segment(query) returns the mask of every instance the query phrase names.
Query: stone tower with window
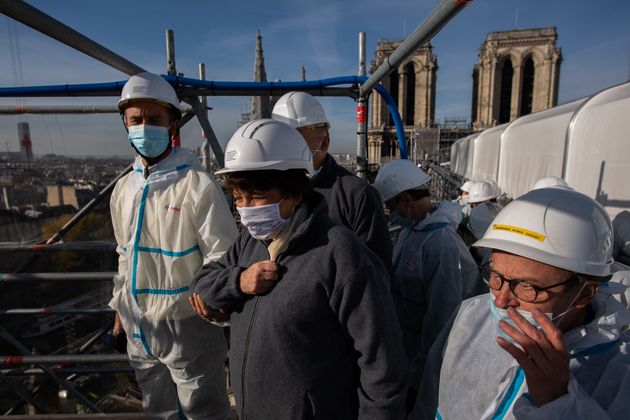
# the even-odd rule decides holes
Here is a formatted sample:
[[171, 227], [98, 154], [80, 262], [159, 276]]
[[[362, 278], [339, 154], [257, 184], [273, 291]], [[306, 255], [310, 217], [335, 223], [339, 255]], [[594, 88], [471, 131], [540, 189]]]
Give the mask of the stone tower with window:
[[478, 64], [474, 66], [473, 73], [472, 118], [474, 130], [481, 130], [511, 121], [521, 116], [553, 107], [557, 104], [560, 65], [562, 60], [561, 51], [556, 45], [557, 35], [555, 27], [515, 30], [489, 33], [480, 49]]
[[[420, 131], [425, 130], [432, 130], [435, 114], [435, 99], [437, 64], [437, 59], [433, 52], [430, 44], [426, 43], [407, 58], [382, 82], [398, 106], [408, 143], [422, 137]], [[368, 155], [369, 163], [383, 163], [391, 159], [395, 159], [400, 157], [395, 127], [386, 102], [375, 90], [370, 96], [369, 107], [368, 146]], [[374, 72], [395, 49], [400, 45], [402, 41], [382, 40], [377, 43], [374, 59], [371, 61], [370, 73]], [[408, 147], [411, 156], [412, 147]]]

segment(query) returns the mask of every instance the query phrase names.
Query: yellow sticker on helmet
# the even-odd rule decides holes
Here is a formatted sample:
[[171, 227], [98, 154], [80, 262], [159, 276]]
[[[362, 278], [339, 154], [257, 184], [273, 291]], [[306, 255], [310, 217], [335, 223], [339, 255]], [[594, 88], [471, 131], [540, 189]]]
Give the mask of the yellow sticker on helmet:
[[525, 229], [513, 226], [506, 225], [494, 224], [492, 230], [498, 230], [505, 231], [522, 235], [539, 241], [544, 243], [545, 236], [539, 233]]

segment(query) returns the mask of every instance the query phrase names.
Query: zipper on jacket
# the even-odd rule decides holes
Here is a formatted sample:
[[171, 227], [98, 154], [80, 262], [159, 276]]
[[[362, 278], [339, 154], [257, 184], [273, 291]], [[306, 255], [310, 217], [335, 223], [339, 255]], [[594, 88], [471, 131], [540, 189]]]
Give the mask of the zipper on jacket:
[[250, 319], [248, 327], [248, 331], [246, 340], [242, 366], [241, 379], [242, 403], [242, 416], [243, 420], [247, 419], [246, 410], [246, 384], [245, 380], [247, 360], [249, 348], [249, 344], [252, 333], [253, 327], [255, 320], [255, 316], [260, 298], [260, 296], [256, 296], [254, 305]]

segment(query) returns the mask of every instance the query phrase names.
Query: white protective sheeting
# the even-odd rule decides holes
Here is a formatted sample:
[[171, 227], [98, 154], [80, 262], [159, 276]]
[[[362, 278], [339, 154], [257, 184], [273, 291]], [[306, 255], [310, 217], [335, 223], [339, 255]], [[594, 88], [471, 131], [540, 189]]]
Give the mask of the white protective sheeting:
[[595, 199], [604, 206], [613, 220], [619, 212], [630, 209], [630, 82], [604, 90], [590, 98], [575, 115], [568, 130], [568, 142], [564, 178], [571, 187]]
[[478, 135], [474, 134], [458, 140], [453, 144], [451, 154], [451, 159], [452, 171], [458, 175], [465, 176], [468, 163], [468, 159], [470, 140]]
[[563, 164], [566, 140], [566, 134], [571, 118], [576, 110], [586, 99], [584, 98], [566, 104], [521, 117], [512, 122], [502, 135], [497, 182], [505, 194], [513, 198], [518, 197], [530, 190], [538, 179], [548, 176], [562, 176]]
[[475, 147], [474, 141], [480, 133], [476, 133], [465, 138], [466, 151], [465, 158], [465, 168], [463, 176], [468, 179], [472, 179], [472, 168], [475, 150], [474, 149], [474, 145]]
[[474, 155], [472, 167], [471, 178], [478, 180], [488, 180], [497, 181], [499, 162], [499, 158], [501, 142], [501, 134], [509, 127], [507, 123], [483, 131], [473, 140], [474, 146]]

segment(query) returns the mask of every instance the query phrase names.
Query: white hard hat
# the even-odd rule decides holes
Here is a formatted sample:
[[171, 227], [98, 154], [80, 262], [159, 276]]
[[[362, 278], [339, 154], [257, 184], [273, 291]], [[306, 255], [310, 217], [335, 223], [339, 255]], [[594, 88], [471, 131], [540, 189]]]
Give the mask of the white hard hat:
[[160, 76], [156, 74], [145, 72], [141, 72], [129, 78], [123, 87], [117, 106], [122, 113], [129, 103], [135, 100], [151, 100], [172, 107], [181, 118], [180, 102], [173, 87], [165, 80]]
[[541, 178], [536, 182], [532, 188], [532, 190], [543, 188], [549, 188], [553, 187], [562, 188], [570, 188], [567, 182], [563, 178], [552, 176], [548, 176], [550, 177], [545, 177]]
[[304, 169], [310, 174], [313, 170], [311, 153], [305, 140], [297, 130], [282, 122], [270, 119], [259, 119], [247, 123], [239, 128], [233, 135], [226, 146], [225, 157], [225, 168], [216, 172], [218, 174], [246, 171]]
[[309, 94], [302, 92], [289, 92], [278, 99], [272, 111], [272, 118], [276, 120], [281, 121], [295, 128], [299, 128], [309, 126], [320, 124], [325, 124], [327, 128], [330, 126], [323, 109], [319, 101]]
[[385, 165], [380, 170], [373, 185], [380, 195], [384, 203], [405, 190], [417, 189], [424, 186], [432, 178], [429, 176], [409, 160], [402, 159], [392, 161]]
[[612, 272], [613, 261], [613, 235], [610, 217], [601, 205], [585, 195], [570, 189], [544, 188], [531, 191], [508, 204], [495, 218], [481, 240], [477, 241], [473, 246], [501, 250], [579, 274], [601, 277], [609, 276]]
[[488, 201], [497, 197], [497, 193], [494, 187], [490, 182], [486, 181], [477, 181], [471, 187], [467, 198], [467, 202], [472, 204], [481, 202]]
[[462, 185], [459, 189], [465, 192], [470, 192], [470, 190], [472, 186], [474, 183], [474, 181], [470, 180], [467, 181], [462, 184]]
[[497, 197], [501, 195], [501, 189], [496, 181], [492, 180], [487, 180], [487, 182], [489, 182], [493, 188], [495, 192], [495, 197]]

